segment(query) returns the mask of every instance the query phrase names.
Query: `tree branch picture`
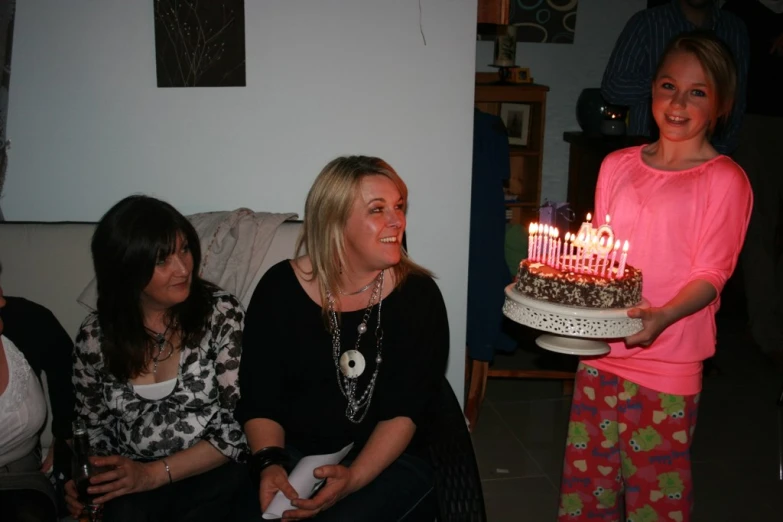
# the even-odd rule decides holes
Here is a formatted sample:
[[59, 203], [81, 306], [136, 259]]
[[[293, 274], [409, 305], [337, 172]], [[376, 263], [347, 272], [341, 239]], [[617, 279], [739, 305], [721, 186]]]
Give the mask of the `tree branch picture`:
[[246, 85], [244, 0], [153, 0], [154, 6], [157, 85], [161, 87], [225, 87]]

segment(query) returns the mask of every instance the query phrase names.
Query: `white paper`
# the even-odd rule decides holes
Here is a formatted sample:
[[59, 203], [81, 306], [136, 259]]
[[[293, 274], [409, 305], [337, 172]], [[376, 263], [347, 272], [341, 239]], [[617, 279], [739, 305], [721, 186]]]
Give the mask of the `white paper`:
[[[315, 490], [324, 480], [316, 478], [313, 474], [314, 470], [321, 466], [338, 464], [352, 448], [354, 444], [350, 443], [339, 451], [332, 454], [307, 456], [301, 459], [289, 475], [288, 480], [300, 499], [309, 499]], [[281, 519], [283, 512], [294, 508], [291, 503], [282, 492], [278, 491], [262, 516], [264, 520]]]

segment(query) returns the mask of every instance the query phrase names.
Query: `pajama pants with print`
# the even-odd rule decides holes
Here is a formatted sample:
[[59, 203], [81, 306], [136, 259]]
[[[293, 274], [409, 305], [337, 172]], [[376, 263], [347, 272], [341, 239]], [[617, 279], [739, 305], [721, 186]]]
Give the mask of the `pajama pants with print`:
[[690, 520], [693, 501], [690, 455], [691, 442], [695, 428], [699, 395], [686, 396], [665, 394], [641, 386], [580, 362], [576, 378], [566, 444], [558, 521], [655, 522], [681, 522]]

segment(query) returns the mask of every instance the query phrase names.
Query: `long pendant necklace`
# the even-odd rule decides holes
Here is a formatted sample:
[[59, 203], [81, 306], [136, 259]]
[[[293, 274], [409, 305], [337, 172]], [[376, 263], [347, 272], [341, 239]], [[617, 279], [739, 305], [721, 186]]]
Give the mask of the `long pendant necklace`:
[[[145, 329], [152, 334], [157, 352], [152, 356], [153, 368], [153, 375], [156, 375], [159, 363], [168, 360], [172, 355], [174, 351], [173, 344], [167, 339], [167, 335], [170, 329], [171, 325], [168, 325], [162, 333], [157, 332], [145, 326]], [[167, 348], [164, 356], [164, 347]]]
[[[382, 361], [382, 345], [383, 333], [381, 327], [381, 310], [382, 304], [381, 297], [383, 289], [384, 271], [383, 270], [373, 282], [375, 284], [361, 322], [357, 328], [357, 337], [354, 349], [341, 353], [341, 338], [339, 325], [334, 307], [334, 297], [327, 291], [328, 308], [332, 338], [333, 357], [335, 365], [338, 386], [341, 392], [348, 402], [345, 412], [347, 419], [357, 424], [362, 422], [368, 412]], [[378, 316], [375, 330], [376, 346], [375, 369], [363, 393], [358, 398], [357, 387], [358, 378], [363, 374], [366, 367], [365, 357], [359, 351], [360, 338], [367, 331], [367, 327], [376, 299], [378, 303]]]

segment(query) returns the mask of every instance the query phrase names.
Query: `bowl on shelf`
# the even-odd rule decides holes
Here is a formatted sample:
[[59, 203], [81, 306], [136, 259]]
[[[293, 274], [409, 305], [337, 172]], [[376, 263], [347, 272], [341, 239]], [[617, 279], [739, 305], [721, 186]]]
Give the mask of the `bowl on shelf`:
[[581, 93], [577, 102], [576, 115], [577, 121], [585, 134], [590, 135], [624, 135], [626, 130], [625, 119], [627, 112], [627, 107], [610, 104], [602, 97], [600, 88], [586, 88]]

